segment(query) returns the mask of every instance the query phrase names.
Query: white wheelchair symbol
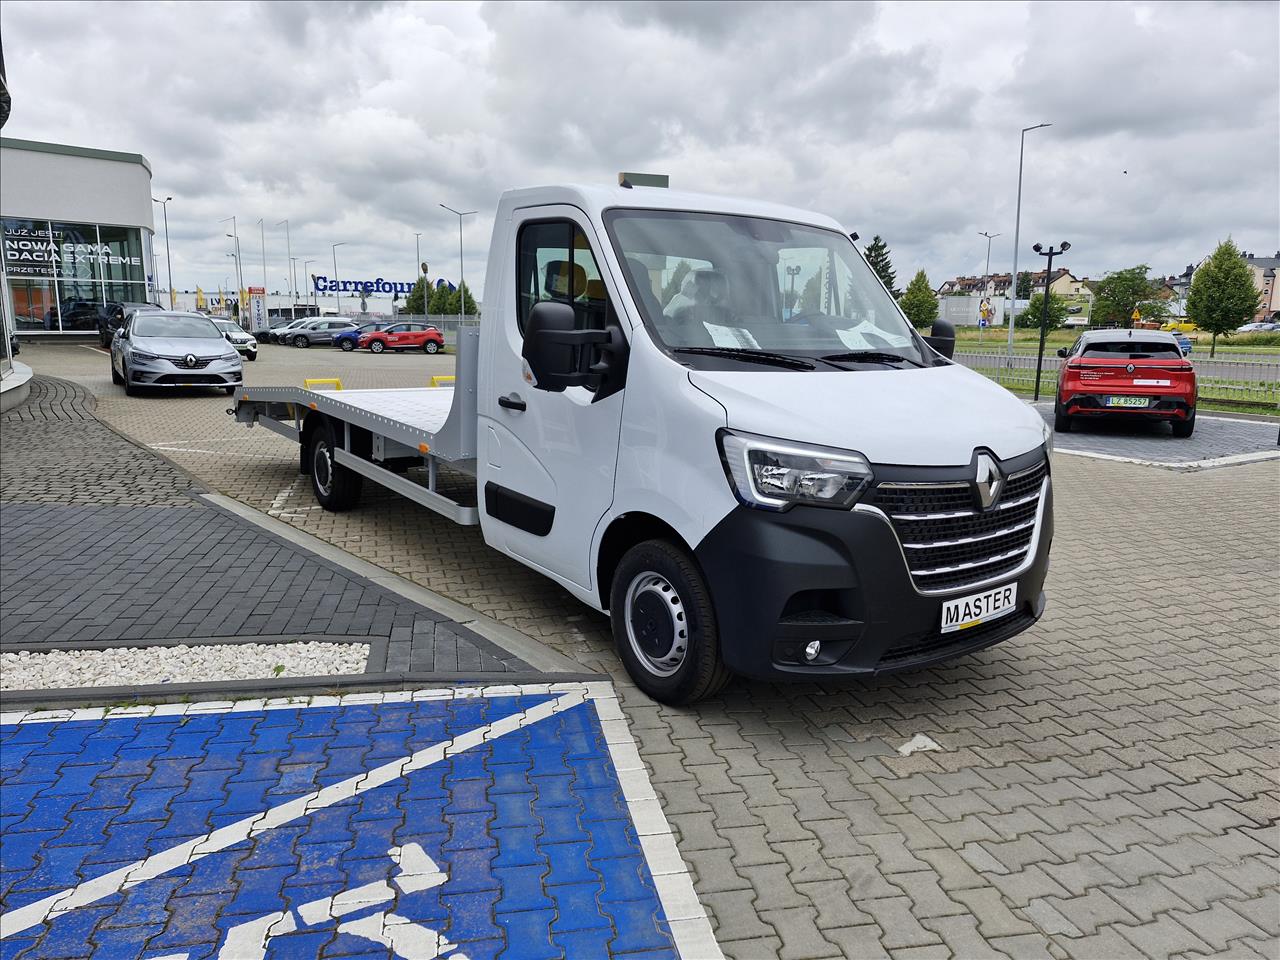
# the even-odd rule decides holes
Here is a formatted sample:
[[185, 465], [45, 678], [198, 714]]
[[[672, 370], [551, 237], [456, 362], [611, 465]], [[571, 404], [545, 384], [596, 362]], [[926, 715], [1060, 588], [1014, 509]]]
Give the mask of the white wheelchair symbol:
[[[399, 869], [392, 879], [395, 888], [382, 881], [377, 881], [328, 897], [305, 903], [293, 911], [281, 911], [254, 918], [230, 928], [224, 943], [217, 954], [218, 960], [263, 960], [272, 938], [324, 923], [373, 906], [394, 901], [398, 891], [403, 894], [416, 893], [442, 885], [448, 878], [418, 844], [412, 843], [387, 851]], [[446, 957], [450, 960], [468, 960], [467, 956], [441, 934], [388, 910], [338, 924], [337, 932], [370, 941], [389, 948], [391, 955], [406, 960], [433, 960]], [[182, 953], [159, 957], [154, 960], [187, 960], [188, 954]]]

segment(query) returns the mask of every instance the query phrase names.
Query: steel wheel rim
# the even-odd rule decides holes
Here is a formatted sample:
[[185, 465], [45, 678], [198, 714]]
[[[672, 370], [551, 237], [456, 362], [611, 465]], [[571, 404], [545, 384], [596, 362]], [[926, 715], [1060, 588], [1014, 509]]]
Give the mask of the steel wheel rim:
[[331, 493], [332, 479], [332, 458], [327, 444], [322, 442], [317, 445], [313, 461], [313, 478], [320, 493], [327, 496]]
[[687, 656], [689, 644], [688, 619], [683, 601], [676, 590], [666, 578], [652, 570], [635, 575], [627, 589], [622, 611], [628, 642], [635, 657], [646, 671], [657, 677], [667, 678], [679, 671]]

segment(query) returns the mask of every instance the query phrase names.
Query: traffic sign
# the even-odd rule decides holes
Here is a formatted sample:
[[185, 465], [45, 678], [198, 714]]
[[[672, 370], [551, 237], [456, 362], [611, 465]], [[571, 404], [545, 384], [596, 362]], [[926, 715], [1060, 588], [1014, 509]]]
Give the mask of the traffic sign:
[[1136, 306], [1132, 312], [1131, 316], [1131, 320], [1135, 322], [1141, 320], [1141, 314], [1138, 308]]

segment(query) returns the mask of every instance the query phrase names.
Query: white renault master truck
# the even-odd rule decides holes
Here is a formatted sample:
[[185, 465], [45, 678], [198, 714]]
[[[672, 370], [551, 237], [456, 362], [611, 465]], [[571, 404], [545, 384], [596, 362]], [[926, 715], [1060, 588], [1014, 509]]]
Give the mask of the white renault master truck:
[[[460, 335], [454, 387], [316, 392], [290, 387], [246, 387], [238, 391], [234, 415], [296, 439], [318, 501], [329, 510], [353, 507], [365, 478], [384, 485], [460, 523], [479, 524], [487, 544], [542, 573], [611, 618], [618, 653], [636, 684], [659, 701], [684, 704], [714, 694], [732, 674], [764, 679], [832, 679], [920, 667], [996, 644], [1030, 627], [1041, 616], [1052, 529], [1050, 433], [1036, 411], [993, 382], [948, 360], [955, 340], [942, 328], [926, 339], [912, 328], [838, 222], [819, 214], [756, 201], [623, 185], [616, 187], [553, 186], [509, 191], [500, 197], [488, 261], [483, 320]], [[435, 487], [441, 468], [474, 477], [474, 499], [447, 496]]]

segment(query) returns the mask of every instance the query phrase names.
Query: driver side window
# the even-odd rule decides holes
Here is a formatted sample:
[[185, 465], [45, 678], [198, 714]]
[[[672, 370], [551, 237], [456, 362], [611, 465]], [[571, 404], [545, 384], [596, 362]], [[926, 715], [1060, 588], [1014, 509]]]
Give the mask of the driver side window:
[[604, 329], [609, 305], [605, 285], [585, 233], [569, 219], [526, 223], [520, 230], [517, 245], [517, 265], [518, 325], [522, 335], [534, 302], [556, 300], [573, 306], [577, 329]]

